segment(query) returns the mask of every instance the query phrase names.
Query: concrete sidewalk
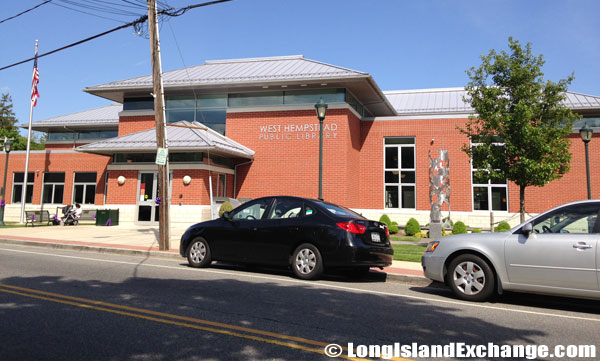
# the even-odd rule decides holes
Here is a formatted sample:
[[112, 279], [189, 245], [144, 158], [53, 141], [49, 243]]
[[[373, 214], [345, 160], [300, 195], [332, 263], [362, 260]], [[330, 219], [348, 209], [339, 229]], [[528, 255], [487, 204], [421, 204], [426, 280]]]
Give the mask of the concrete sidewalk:
[[[46, 247], [93, 251], [106, 253], [141, 254], [159, 257], [180, 258], [179, 251], [179, 239], [188, 226], [175, 224], [171, 229], [170, 251], [159, 251], [158, 235], [159, 231], [158, 226], [141, 226], [129, 224], [107, 227], [102, 227], [82, 224], [77, 226], [40, 226], [34, 227], [0, 228], [0, 243], [22, 244]], [[393, 261], [393, 265], [381, 271], [387, 274], [387, 279], [418, 285], [427, 285], [431, 282], [423, 276], [423, 272], [420, 264], [415, 262]]]

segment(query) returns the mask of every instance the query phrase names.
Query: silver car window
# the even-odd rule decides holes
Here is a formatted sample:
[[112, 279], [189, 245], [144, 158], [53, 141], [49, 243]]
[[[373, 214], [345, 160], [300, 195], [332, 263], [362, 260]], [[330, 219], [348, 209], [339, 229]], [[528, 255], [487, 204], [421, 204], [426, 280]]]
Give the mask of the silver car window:
[[595, 204], [587, 205], [574, 205], [556, 210], [536, 219], [533, 224], [533, 230], [537, 233], [559, 233], [584, 234], [595, 233], [598, 231], [594, 227], [598, 219], [598, 206]]

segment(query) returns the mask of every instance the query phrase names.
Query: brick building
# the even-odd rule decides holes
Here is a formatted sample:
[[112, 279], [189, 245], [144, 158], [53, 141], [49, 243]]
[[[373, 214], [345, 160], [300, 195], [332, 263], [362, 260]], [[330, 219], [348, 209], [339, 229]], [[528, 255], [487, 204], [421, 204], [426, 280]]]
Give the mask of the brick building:
[[[319, 124], [313, 105], [322, 98], [329, 106], [324, 123], [324, 154], [323, 195], [326, 200], [355, 209], [371, 218], [378, 218], [383, 212], [402, 225], [412, 216], [427, 224], [429, 215], [429, 155], [447, 149], [450, 161], [451, 207], [452, 217], [473, 226], [489, 226], [489, 215], [492, 210], [496, 220], [507, 219], [516, 224], [519, 207], [518, 187], [509, 182], [474, 179], [470, 162], [460, 147], [470, 142], [456, 129], [467, 121], [472, 109], [463, 100], [464, 88], [382, 91], [369, 74], [296, 56], [283, 57], [211, 61], [199, 66], [163, 73], [171, 179], [171, 213], [173, 222], [190, 223], [210, 218], [210, 186], [216, 204], [230, 198], [254, 198], [267, 195], [293, 195], [316, 198], [318, 194], [318, 166]], [[34, 122], [33, 129], [49, 134], [45, 151], [31, 151], [27, 191], [27, 209], [49, 209], [52, 215], [57, 207], [78, 202], [85, 208], [120, 208], [121, 222], [156, 223], [157, 213], [154, 201], [157, 193], [152, 79], [149, 75], [85, 88], [86, 92], [116, 102], [108, 106]], [[600, 126], [600, 97], [568, 92], [565, 103], [584, 118], [575, 125], [571, 138], [572, 168], [564, 177], [541, 188], [527, 188], [525, 209], [532, 214], [566, 202], [586, 198], [584, 146], [577, 131], [585, 122], [597, 131]], [[25, 151], [10, 152], [6, 196], [6, 220], [18, 220], [24, 175]], [[590, 163], [598, 162], [600, 143], [595, 133], [590, 145]], [[600, 186], [599, 170], [592, 166], [592, 195], [597, 199]], [[0, 159], [0, 174], [5, 171], [3, 153]]]

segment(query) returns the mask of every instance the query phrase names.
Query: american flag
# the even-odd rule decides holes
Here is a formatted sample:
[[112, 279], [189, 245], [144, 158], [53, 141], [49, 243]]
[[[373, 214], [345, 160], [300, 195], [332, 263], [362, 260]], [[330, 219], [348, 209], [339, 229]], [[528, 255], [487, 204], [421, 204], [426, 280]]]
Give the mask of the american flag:
[[39, 73], [37, 65], [37, 45], [36, 48], [35, 58], [34, 62], [33, 71], [32, 88], [31, 97], [32, 106], [35, 107], [37, 103], [37, 99], [39, 98], [39, 93], [37, 88], [39, 81]]

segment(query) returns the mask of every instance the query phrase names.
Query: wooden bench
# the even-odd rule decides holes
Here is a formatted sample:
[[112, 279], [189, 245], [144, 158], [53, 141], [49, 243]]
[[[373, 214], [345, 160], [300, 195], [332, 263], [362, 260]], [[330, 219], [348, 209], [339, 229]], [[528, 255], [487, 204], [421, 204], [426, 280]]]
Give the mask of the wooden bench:
[[26, 228], [29, 223], [33, 227], [36, 223], [41, 224], [46, 223], [46, 225], [50, 225], [51, 221], [50, 215], [48, 210], [36, 210], [34, 211], [25, 211], [26, 217], [26, 221], [25, 226]]

